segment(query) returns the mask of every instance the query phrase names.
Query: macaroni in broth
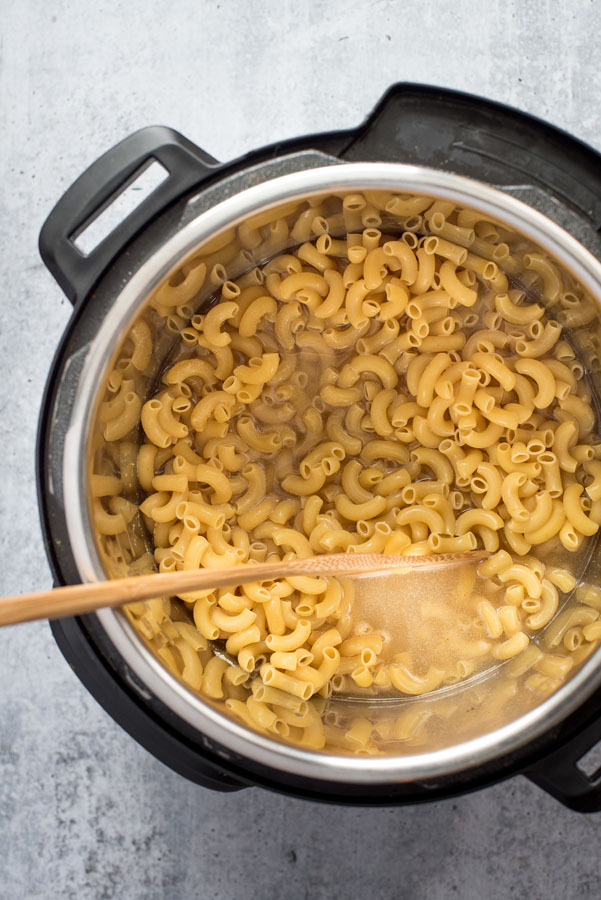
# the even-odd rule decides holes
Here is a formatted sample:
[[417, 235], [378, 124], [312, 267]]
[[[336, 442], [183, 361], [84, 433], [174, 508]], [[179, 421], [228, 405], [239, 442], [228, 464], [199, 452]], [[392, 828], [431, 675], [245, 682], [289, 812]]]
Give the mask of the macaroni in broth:
[[[585, 304], [574, 289], [566, 290], [553, 263], [541, 253], [524, 252], [520, 236], [448, 201], [366, 192], [302, 204], [290, 226], [290, 210], [265, 214], [239, 227], [230, 271], [261, 254], [268, 262], [232, 280], [217, 250], [187, 264], [180, 282], [163, 284], [152, 299], [153, 316], [179, 334], [179, 346], [150, 400], [137, 387], [138, 374], [150, 368], [157, 343], [152, 324], [141, 318], [132, 331], [127, 362], [113, 371], [100, 413], [105, 440], [115, 446], [112, 469], [91, 476], [94, 522], [101, 536], [129, 535], [129, 571], [189, 569], [344, 551], [411, 555], [484, 548], [493, 554], [475, 573], [468, 569], [454, 585], [453, 655], [442, 666], [392, 644], [386, 629], [374, 630], [354, 617], [351, 593], [333, 578], [297, 577], [131, 605], [127, 613], [167, 666], [195, 690], [219, 703], [249, 726], [308, 748], [341, 747], [350, 752], [379, 753], [384, 740], [406, 740], [420, 723], [405, 714], [379, 731], [368, 718], [353, 719], [336, 735], [326, 701], [335, 692], [416, 696], [462, 681], [489, 664], [511, 660], [525, 690], [549, 694], [601, 638], [599, 604], [586, 602], [561, 612], [561, 594], [570, 594], [578, 580], [552, 557], [579, 552], [601, 524], [601, 447], [595, 435], [596, 421], [582, 367], [561, 331], [582, 316]], [[218, 302], [202, 314], [194, 311], [200, 293], [218, 291]], [[139, 447], [131, 437], [140, 422], [145, 440]], [[143, 543], [143, 524], [152, 538], [152, 550]], [[544, 648], [532, 640], [545, 628]]]

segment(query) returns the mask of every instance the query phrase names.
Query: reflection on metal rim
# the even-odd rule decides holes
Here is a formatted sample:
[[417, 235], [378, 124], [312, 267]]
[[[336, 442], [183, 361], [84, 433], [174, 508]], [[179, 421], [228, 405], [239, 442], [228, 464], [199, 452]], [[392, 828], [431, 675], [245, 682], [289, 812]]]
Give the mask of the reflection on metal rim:
[[[71, 423], [66, 436], [64, 458], [64, 490], [66, 518], [72, 550], [83, 581], [101, 580], [105, 575], [97, 553], [88, 511], [87, 496], [86, 447], [98, 384], [102, 384], [114, 349], [143, 301], [179, 261], [207, 239], [272, 205], [325, 192], [367, 189], [419, 193], [451, 199], [501, 219], [531, 238], [560, 260], [597, 298], [601, 297], [601, 264], [569, 234], [534, 209], [507, 195], [477, 181], [428, 168], [396, 164], [351, 163], [312, 169], [279, 177], [243, 191], [198, 216], [162, 246], [131, 279], [112, 306], [89, 349], [75, 399]], [[121, 613], [105, 609], [97, 615], [110, 640], [134, 672], [164, 704], [185, 721], [229, 752], [269, 767], [312, 779], [361, 784], [377, 784], [432, 779], [488, 763], [522, 747], [566, 717], [588, 698], [601, 682], [598, 651], [567, 684], [534, 709], [511, 723], [478, 738], [440, 750], [403, 757], [357, 758], [307, 751], [272, 740], [239, 725], [199, 699], [168, 673], [142, 642]]]

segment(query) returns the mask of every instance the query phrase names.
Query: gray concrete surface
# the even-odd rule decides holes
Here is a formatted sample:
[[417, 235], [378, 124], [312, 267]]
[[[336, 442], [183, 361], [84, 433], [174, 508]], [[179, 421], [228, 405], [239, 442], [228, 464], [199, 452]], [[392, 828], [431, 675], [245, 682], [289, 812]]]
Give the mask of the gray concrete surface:
[[[51, 583], [38, 528], [34, 476], [34, 437], [43, 384], [57, 342], [69, 316], [69, 306], [37, 257], [37, 233], [48, 210], [73, 179], [106, 148], [142, 125], [170, 124], [221, 160], [279, 138], [357, 124], [392, 81], [404, 79], [449, 86], [505, 101], [549, 120], [601, 149], [600, 54], [601, 3], [587, 0], [456, 0], [452, 3], [381, 0], [220, 0], [80, 2], [73, 0], [3, 0], [0, 18], [0, 287], [0, 443], [5, 465], [0, 481], [0, 590], [5, 593], [45, 588]], [[254, 790], [226, 797], [188, 784], [154, 760], [123, 733], [83, 690], [58, 652], [44, 623], [0, 632], [0, 897], [4, 900], [163, 900], [218, 897], [227, 900], [402, 898], [409, 900], [537, 898], [565, 900], [599, 898], [601, 816], [572, 814], [521, 778], [457, 800], [417, 808], [358, 810], [324, 807]]]

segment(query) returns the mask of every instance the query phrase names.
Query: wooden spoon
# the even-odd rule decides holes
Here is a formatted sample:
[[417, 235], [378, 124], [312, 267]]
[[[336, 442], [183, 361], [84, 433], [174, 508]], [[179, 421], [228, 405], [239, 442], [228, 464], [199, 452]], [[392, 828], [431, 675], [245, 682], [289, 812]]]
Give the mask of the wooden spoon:
[[345, 575], [349, 576], [434, 568], [480, 561], [491, 556], [485, 551], [465, 551], [454, 553], [423, 556], [396, 556], [377, 554], [332, 554], [313, 557], [254, 564], [243, 564], [220, 569], [201, 569], [151, 574], [76, 585], [0, 599], [0, 626], [39, 619], [50, 619], [89, 613], [104, 607], [115, 607], [136, 601], [206, 589], [213, 589], [291, 576]]

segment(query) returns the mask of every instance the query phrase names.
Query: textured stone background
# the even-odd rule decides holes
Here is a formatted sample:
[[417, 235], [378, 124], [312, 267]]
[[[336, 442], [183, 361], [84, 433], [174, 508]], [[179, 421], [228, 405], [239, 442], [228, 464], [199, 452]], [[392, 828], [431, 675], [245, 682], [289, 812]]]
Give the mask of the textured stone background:
[[[37, 234], [47, 212], [73, 179], [104, 150], [140, 126], [157, 123], [173, 126], [218, 158], [226, 159], [276, 139], [358, 124], [391, 82], [404, 79], [462, 89], [510, 103], [547, 119], [601, 149], [600, 54], [601, 3], [590, 0], [456, 0], [452, 3], [381, 0], [262, 0], [202, 0], [74, 2], [67, 0], [3, 0], [0, 21], [0, 256], [2, 295], [0, 318], [0, 440], [6, 468], [0, 484], [0, 590], [5, 593], [49, 587], [50, 579], [38, 530], [32, 451], [42, 387], [57, 341], [68, 320], [69, 306], [37, 257]], [[323, 807], [255, 790], [224, 796], [190, 785], [155, 761], [115, 726], [78, 683], [59, 654], [44, 623], [0, 632], [0, 897], [4, 900], [101, 900], [166, 900], [217, 897], [227, 900], [381, 897], [415, 900], [541, 898], [567, 900], [599, 897], [601, 817], [572, 814], [521, 778], [455, 801], [421, 807], [371, 811]]]

